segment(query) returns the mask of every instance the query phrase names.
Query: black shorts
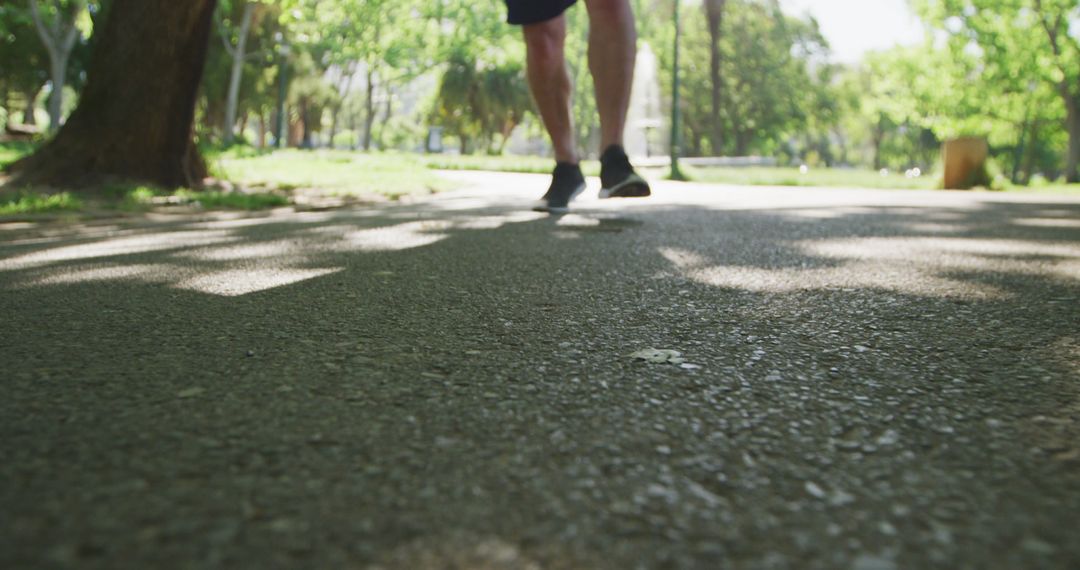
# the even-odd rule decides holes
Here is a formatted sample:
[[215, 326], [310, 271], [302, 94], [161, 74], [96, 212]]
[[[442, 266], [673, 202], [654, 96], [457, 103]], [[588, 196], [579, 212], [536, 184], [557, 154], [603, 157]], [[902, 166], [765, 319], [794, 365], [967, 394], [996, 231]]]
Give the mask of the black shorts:
[[570, 7], [575, 4], [577, 0], [504, 0], [508, 9], [508, 23], [516, 25], [523, 25], [541, 23], [558, 17]]

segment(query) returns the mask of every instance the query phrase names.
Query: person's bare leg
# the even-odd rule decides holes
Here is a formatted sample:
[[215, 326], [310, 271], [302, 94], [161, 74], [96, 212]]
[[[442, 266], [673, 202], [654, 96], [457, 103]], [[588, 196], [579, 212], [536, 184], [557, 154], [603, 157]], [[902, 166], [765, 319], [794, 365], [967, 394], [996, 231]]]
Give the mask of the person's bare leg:
[[637, 37], [634, 17], [629, 0], [585, 0], [590, 20], [589, 49], [589, 63], [595, 86], [596, 100], [601, 126], [601, 153], [613, 145], [622, 146], [626, 119], [630, 100], [636, 61], [636, 43]]
[[651, 192], [648, 182], [635, 172], [623, 148], [624, 135], [636, 64], [636, 26], [629, 0], [585, 0], [590, 20], [589, 51], [589, 63], [595, 86], [596, 101], [601, 127], [601, 183], [600, 198], [640, 198], [649, 196]]
[[572, 83], [566, 65], [564, 47], [566, 35], [566, 19], [563, 14], [553, 20], [522, 26], [527, 49], [527, 75], [531, 91], [538, 107], [544, 124], [552, 140], [556, 161], [575, 164], [580, 160], [576, 148], [571, 110]]

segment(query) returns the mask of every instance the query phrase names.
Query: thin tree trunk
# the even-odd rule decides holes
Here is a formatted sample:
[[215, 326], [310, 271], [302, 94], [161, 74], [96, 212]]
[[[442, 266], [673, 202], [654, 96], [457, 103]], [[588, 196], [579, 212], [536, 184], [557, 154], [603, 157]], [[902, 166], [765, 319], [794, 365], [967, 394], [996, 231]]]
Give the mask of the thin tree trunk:
[[1080, 97], [1069, 93], [1067, 86], [1062, 85], [1061, 90], [1066, 103], [1067, 113], [1067, 121], [1069, 140], [1066, 167], [1066, 180], [1070, 183], [1080, 183]]
[[256, 143], [257, 148], [262, 149], [266, 147], [267, 131], [267, 123], [264, 111], [260, 111], [258, 114], [258, 135]]
[[244, 7], [239, 34], [236, 46], [232, 46], [230, 41], [223, 36], [226, 51], [232, 58], [232, 65], [225, 114], [225, 126], [224, 143], [231, 144], [235, 139], [235, 133], [240, 90], [246, 56], [246, 47], [252, 23], [255, 4], [247, 1]]
[[204, 66], [216, 0], [115, 0], [89, 66], [87, 83], [78, 107], [53, 140], [32, 155], [12, 165], [11, 185], [29, 184], [58, 187], [88, 187], [114, 179], [154, 184], [163, 187], [200, 186], [207, 170], [193, 142], [192, 129], [198, 90]]
[[874, 170], [881, 170], [882, 166], [881, 153], [884, 137], [884, 129], [880, 119], [878, 123], [875, 127], [872, 137], [873, 151], [873, 166]]
[[[9, 113], [12, 107], [11, 102], [11, 93], [10, 84], [7, 78], [3, 77], [0, 77], [0, 102], [0, 106]], [[8, 116], [8, 121], [10, 121], [10, 116]]]
[[329, 141], [327, 145], [328, 148], [333, 149], [335, 145], [334, 143], [338, 130], [339, 123], [340, 107], [336, 106], [335, 107], [332, 112], [331, 128], [330, 132]]
[[27, 92], [25, 96], [26, 100], [23, 116], [23, 124], [27, 126], [37, 126], [36, 112], [35, 114], [37, 98], [41, 89], [40, 87]]
[[1057, 85], [1058, 90], [1064, 101], [1067, 112], [1067, 128], [1069, 135], [1069, 142], [1066, 163], [1066, 180], [1070, 183], [1080, 183], [1080, 95], [1073, 91], [1075, 65], [1070, 67], [1063, 63], [1065, 49], [1061, 46], [1060, 35], [1069, 33], [1069, 18], [1063, 13], [1058, 13], [1055, 17], [1045, 10], [1041, 0], [1035, 0], [1034, 5], [1035, 11], [1050, 42], [1051, 50], [1057, 61], [1057, 66], [1064, 77]]
[[48, 105], [50, 119], [49, 132], [56, 132], [61, 125], [63, 106], [63, 93], [68, 65], [72, 51], [81, 35], [76, 24], [77, 16], [86, 8], [84, 0], [77, 0], [70, 6], [70, 13], [65, 15], [59, 8], [51, 27], [47, 26], [41, 16], [37, 0], [28, 0], [32, 19], [49, 56], [52, 90]]
[[1037, 147], [1039, 132], [1039, 125], [1036, 121], [1031, 127], [1026, 147], [1027, 149], [1025, 155], [1023, 168], [1024, 176], [1021, 181], [1024, 186], [1029, 185], [1034, 174], [1034, 167], [1037, 151]]
[[753, 133], [750, 131], [742, 131], [736, 134], [736, 156], [747, 156], [750, 143]]
[[360, 140], [359, 139], [359, 133], [357, 129], [357, 114], [354, 107], [350, 107], [350, 130], [352, 133], [352, 143], [351, 150], [356, 151], [359, 147]]
[[702, 150], [701, 137], [692, 134], [688, 134], [683, 136], [689, 136], [689, 140], [688, 143], [684, 143], [687, 147], [685, 156], [702, 156]]
[[1013, 158], [1013, 165], [1010, 178], [1013, 184], [1021, 184], [1021, 178], [1022, 163], [1024, 159], [1027, 140], [1031, 126], [1031, 121], [1026, 117], [1021, 126], [1020, 134], [1016, 149]]
[[298, 102], [299, 112], [302, 128], [302, 137], [300, 145], [302, 149], [310, 149], [313, 147], [312, 142], [312, 134], [313, 130], [311, 125], [312, 119], [307, 98], [303, 98]]
[[374, 66], [369, 63], [367, 67], [367, 78], [365, 108], [366, 114], [364, 128], [363, 149], [365, 152], [370, 151], [372, 139], [372, 129], [375, 119], [376, 109], [375, 111], [374, 96], [375, 89], [374, 78]]
[[380, 149], [385, 150], [385, 132], [388, 124], [392, 116], [393, 110], [393, 95], [388, 85], [384, 87], [386, 98], [383, 116], [380, 122], [376, 145]]
[[333, 106], [331, 132], [330, 141], [328, 145], [331, 149], [335, 147], [334, 141], [338, 132], [343, 109], [354, 79], [356, 62], [351, 62], [344, 67], [342, 82], [337, 84], [337, 90], [338, 98], [336, 104]]
[[839, 162], [844, 165], [848, 164], [848, 155], [849, 151], [848, 146], [848, 140], [841, 130], [834, 131], [835, 136], [836, 134], [839, 142], [840, 153]]
[[516, 127], [516, 123], [509, 120], [500, 133], [500, 138], [499, 143], [495, 150], [495, 154], [499, 156], [503, 155], [510, 139], [511, 134]]
[[52, 90], [48, 102], [49, 122], [49, 131], [53, 132], [57, 131], [61, 123], [62, 117], [63, 97], [68, 61], [67, 57], [62, 58], [50, 58], [50, 75], [52, 86]]
[[710, 41], [711, 114], [710, 144], [713, 156], [719, 156], [723, 153], [724, 135], [724, 128], [721, 117], [723, 80], [722, 71], [723, 55], [721, 50], [720, 41], [722, 36], [723, 18], [726, 0], [706, 0], [705, 5]]

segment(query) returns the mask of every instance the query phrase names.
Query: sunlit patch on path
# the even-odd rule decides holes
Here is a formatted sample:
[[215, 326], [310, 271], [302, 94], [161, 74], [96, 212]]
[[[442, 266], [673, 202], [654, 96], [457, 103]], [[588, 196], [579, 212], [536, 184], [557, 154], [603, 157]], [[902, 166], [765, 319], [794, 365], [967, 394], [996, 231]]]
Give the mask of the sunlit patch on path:
[[823, 267], [795, 267], [767, 268], [717, 264], [695, 252], [676, 248], [663, 248], [660, 253], [688, 277], [709, 285], [765, 292], [784, 292], [818, 289], [864, 288], [936, 296], [952, 296], [983, 299], [1001, 297], [1008, 294], [993, 286], [948, 277], [954, 274], [967, 274], [984, 272], [1020, 273], [1029, 275], [1080, 281], [1080, 245], [1071, 243], [1043, 243], [1014, 240], [987, 240], [956, 238], [852, 238], [791, 243], [793, 248], [815, 258], [838, 261], [839, 265]]
[[175, 287], [214, 295], [229, 296], [238, 296], [292, 284], [341, 271], [341, 269], [315, 269], [311, 270], [283, 269], [275, 270], [233, 270], [214, 273], [197, 277], [178, 283]]

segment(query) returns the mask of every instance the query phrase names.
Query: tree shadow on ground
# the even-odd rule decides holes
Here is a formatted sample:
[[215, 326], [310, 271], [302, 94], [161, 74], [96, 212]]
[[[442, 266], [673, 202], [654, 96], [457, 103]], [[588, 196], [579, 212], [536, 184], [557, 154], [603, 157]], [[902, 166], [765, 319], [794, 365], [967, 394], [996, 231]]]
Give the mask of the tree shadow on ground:
[[[966, 563], [982, 567], [1069, 566], [1080, 559], [1070, 532], [1079, 506], [1077, 382], [1080, 378], [1080, 204], [983, 202], [955, 208], [842, 205], [740, 209], [732, 204], [599, 207], [563, 217], [547, 217], [480, 202], [435, 201], [372, 210], [171, 221], [150, 220], [14, 232], [0, 248], [4, 364], [2, 501], [13, 514], [3, 526], [4, 565], [27, 566], [43, 560], [103, 568], [122, 560], [165, 566], [196, 557], [207, 565], [356, 565], [454, 556], [445, 550], [554, 567], [850, 566], [862, 557], [886, 558], [905, 568]], [[680, 349], [688, 367], [647, 365], [625, 356], [643, 347]]]

